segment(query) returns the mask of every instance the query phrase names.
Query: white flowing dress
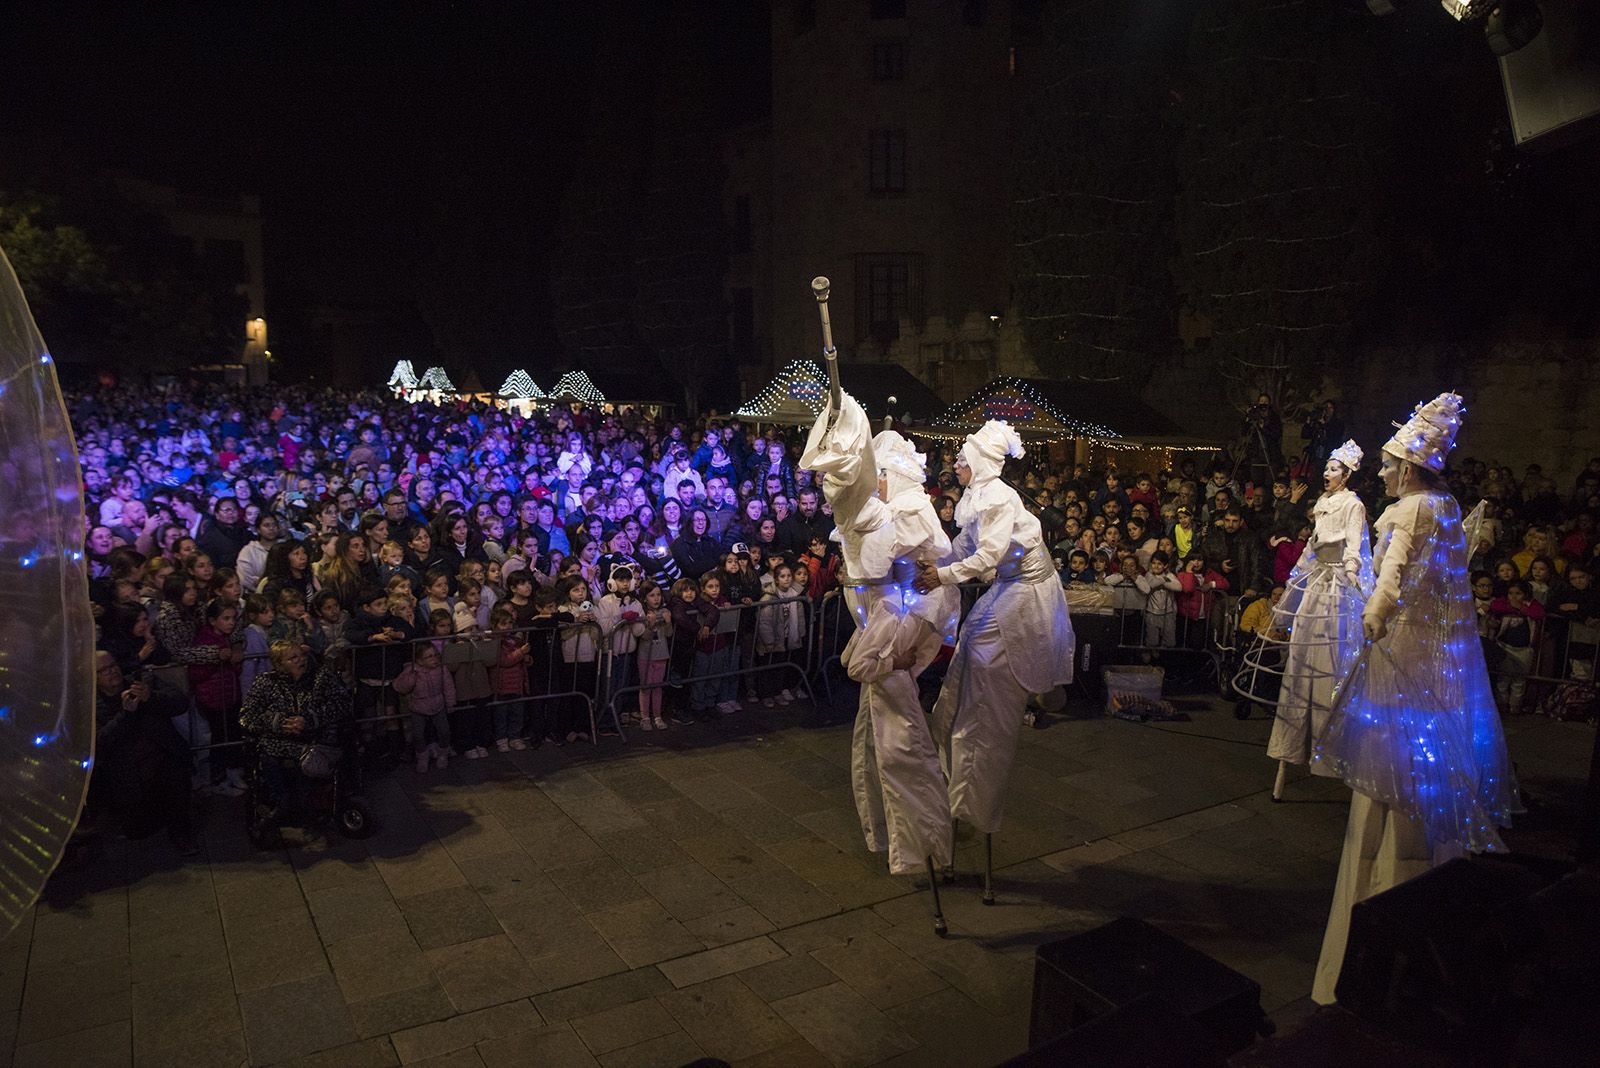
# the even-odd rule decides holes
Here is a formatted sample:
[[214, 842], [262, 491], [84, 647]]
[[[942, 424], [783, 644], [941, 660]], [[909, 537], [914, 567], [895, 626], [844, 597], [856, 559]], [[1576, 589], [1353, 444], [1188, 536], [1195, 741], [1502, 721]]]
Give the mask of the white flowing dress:
[[952, 548], [952, 562], [938, 568], [941, 583], [948, 586], [992, 576], [992, 583], [961, 624], [958, 643], [932, 715], [934, 734], [947, 768], [951, 815], [989, 833], [1000, 829], [1004, 798], [1023, 716], [1030, 697], [1072, 682], [1075, 641], [1063, 590], [1044, 546], [1039, 520], [1025, 509], [1016, 491], [994, 476], [970, 484], [957, 505], [955, 520], [961, 529]]

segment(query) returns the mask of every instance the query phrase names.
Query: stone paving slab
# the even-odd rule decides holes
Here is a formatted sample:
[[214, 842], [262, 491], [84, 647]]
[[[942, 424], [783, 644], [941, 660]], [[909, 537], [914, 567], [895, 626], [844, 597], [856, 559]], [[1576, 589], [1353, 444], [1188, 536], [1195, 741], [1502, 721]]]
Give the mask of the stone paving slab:
[[[369, 790], [381, 828], [369, 841], [304, 839], [279, 852], [252, 852], [229, 802], [212, 801], [202, 862], [183, 862], [163, 840], [104, 843], [94, 863], [57, 873], [42, 904], [0, 944], [0, 1065], [434, 1065], [465, 1068], [523, 1065], [675, 1066], [705, 1055], [748, 1066], [990, 1064], [1023, 1049], [1035, 948], [1131, 912], [1260, 981], [1266, 1009], [1295, 1013], [1308, 993], [1342, 838], [1346, 795], [1340, 784], [1295, 773], [1284, 804], [1271, 804], [1266, 720], [1234, 721], [1229, 705], [1197, 706], [1193, 722], [1142, 726], [1090, 717], [1023, 733], [1003, 831], [995, 840], [997, 907], [982, 907], [973, 871], [982, 861], [982, 836], [963, 834], [957, 844], [958, 883], [941, 889], [951, 938], [934, 937], [927, 892], [890, 875], [862, 843], [849, 783], [849, 728], [800, 729], [796, 708], [673, 732], [454, 764], [446, 773], [379, 779]], [[1573, 725], [1521, 719], [1506, 726], [1525, 786], [1559, 792], [1582, 780], [1589, 737]]]

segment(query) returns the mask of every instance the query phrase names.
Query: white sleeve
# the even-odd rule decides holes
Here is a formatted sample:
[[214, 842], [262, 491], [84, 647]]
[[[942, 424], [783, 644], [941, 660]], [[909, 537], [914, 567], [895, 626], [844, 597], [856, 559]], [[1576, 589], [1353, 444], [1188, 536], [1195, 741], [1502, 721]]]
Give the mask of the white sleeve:
[[1416, 549], [1416, 529], [1421, 512], [1420, 503], [1413, 505], [1403, 500], [1392, 507], [1405, 510], [1391, 529], [1378, 574], [1374, 591], [1363, 613], [1365, 619], [1390, 621], [1398, 609], [1403, 570], [1413, 560]]
[[1365, 511], [1359, 497], [1352, 496], [1344, 508], [1342, 528], [1344, 540], [1342, 556], [1342, 562], [1345, 571], [1353, 581], [1360, 576], [1362, 543], [1366, 536]]
[[[976, 521], [979, 531], [973, 551], [938, 569], [941, 583], [948, 585], [974, 580], [996, 568], [1010, 543], [1015, 519], [1013, 501], [1001, 499], [983, 510]], [[967, 532], [963, 530], [963, 540]]]

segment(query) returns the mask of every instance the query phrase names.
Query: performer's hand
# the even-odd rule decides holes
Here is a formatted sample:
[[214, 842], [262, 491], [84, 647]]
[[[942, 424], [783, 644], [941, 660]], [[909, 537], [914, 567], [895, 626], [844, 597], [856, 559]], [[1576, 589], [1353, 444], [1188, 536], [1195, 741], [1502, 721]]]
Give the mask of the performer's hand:
[[894, 659], [893, 664], [895, 671], [903, 671], [908, 672], [915, 665], [916, 659], [916, 649], [910, 649], [902, 653]]
[[914, 585], [919, 592], [930, 593], [941, 585], [937, 565], [927, 560], [919, 560], [916, 565], [917, 569]]
[[1373, 642], [1380, 641], [1387, 635], [1387, 622], [1376, 614], [1366, 614], [1363, 618], [1363, 629], [1366, 639]]

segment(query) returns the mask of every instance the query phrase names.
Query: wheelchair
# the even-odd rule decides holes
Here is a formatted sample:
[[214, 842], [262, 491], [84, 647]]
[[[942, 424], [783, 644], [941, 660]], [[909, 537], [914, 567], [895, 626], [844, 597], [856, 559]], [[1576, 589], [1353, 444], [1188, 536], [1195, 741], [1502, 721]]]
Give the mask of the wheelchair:
[[248, 839], [257, 850], [279, 847], [281, 829], [289, 826], [326, 834], [329, 828], [348, 839], [365, 839], [377, 830], [370, 808], [360, 794], [363, 778], [359, 735], [351, 724], [324, 730], [309, 740], [337, 748], [332, 776], [315, 780], [304, 775], [296, 759], [276, 757], [262, 751], [257, 738], [245, 738], [246, 773], [245, 807]]

